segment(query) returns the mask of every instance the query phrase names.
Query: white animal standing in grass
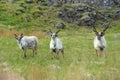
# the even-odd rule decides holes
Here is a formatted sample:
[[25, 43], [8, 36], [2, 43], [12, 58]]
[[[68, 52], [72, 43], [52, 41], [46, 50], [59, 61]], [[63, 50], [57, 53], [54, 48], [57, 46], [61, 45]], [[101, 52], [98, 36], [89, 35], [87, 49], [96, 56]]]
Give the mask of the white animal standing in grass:
[[[93, 31], [94, 31], [96, 35], [94, 39], [94, 47], [96, 51], [97, 56], [99, 56], [98, 51], [104, 52], [104, 57], [106, 57], [106, 40], [104, 36], [105, 35], [105, 31], [109, 28], [109, 25], [105, 26], [107, 25], [104, 25], [104, 30], [102, 32], [98, 32], [94, 26], [93, 27]], [[100, 55], [101, 55], [101, 54], [100, 53]]]
[[60, 50], [64, 58], [64, 50], [62, 42], [58, 37], [58, 33], [60, 30], [56, 31], [58, 32], [53, 33], [51, 32], [53, 31], [49, 30], [49, 34], [51, 35], [50, 46], [50, 50], [52, 57], [53, 60], [53, 51], [55, 54], [56, 52], [58, 56], [59, 54], [59, 52]]
[[33, 51], [33, 56], [35, 52], [36, 54], [37, 52], [38, 38], [35, 36], [23, 36], [23, 34], [22, 34], [19, 36], [15, 34], [14, 35], [14, 36], [17, 41], [20, 48], [21, 49], [24, 51], [24, 57], [26, 57], [26, 53], [27, 49], [32, 49]]

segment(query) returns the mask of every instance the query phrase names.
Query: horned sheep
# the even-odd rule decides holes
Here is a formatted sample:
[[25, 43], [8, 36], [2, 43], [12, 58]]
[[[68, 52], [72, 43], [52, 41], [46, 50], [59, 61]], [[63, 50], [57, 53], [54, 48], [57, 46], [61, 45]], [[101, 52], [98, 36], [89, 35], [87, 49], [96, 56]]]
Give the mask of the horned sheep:
[[23, 34], [19, 35], [19, 36], [16, 34], [14, 34], [14, 36], [17, 41], [20, 48], [21, 49], [22, 49], [24, 53], [24, 57], [26, 58], [26, 53], [27, 49], [32, 49], [33, 53], [33, 56], [36, 52], [37, 54], [37, 52], [38, 38], [35, 36], [23, 36]]

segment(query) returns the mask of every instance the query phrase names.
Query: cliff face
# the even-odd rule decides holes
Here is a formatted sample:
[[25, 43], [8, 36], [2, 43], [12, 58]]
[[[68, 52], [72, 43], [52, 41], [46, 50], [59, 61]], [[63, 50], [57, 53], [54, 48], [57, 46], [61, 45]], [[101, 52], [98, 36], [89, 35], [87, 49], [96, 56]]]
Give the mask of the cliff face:
[[72, 4], [68, 6], [69, 5], [65, 5], [60, 11], [59, 14], [59, 18], [60, 18], [64, 21], [68, 22], [69, 23], [75, 23], [80, 26], [89, 26], [93, 25], [96, 21], [100, 21], [105, 23], [110, 19], [119, 19], [120, 17], [120, 8], [119, 10], [115, 9], [114, 10], [112, 9], [108, 10], [106, 9], [104, 10], [100, 9], [96, 9], [96, 7], [92, 7], [88, 5], [80, 3], [76, 4]]
[[115, 5], [120, 4], [120, 0], [45, 0], [48, 1], [46, 2], [50, 4], [57, 3], [62, 3], [60, 4], [69, 3], [84, 3], [94, 7], [106, 9], [107, 8], [108, 9]]
[[[39, 4], [37, 5], [41, 5], [45, 3], [45, 4], [49, 6], [55, 3], [63, 4], [68, 3], [84, 3], [93, 7], [105, 9], [110, 9], [112, 6], [120, 4], [120, 0], [27, 0], [25, 1], [29, 3], [36, 2]], [[8, 0], [10, 2], [12, 2], [10, 3], [17, 1], [15, 0]]]
[[[48, 22], [50, 19], [48, 18], [54, 18], [61, 19], [65, 22], [72, 23], [74, 23], [80, 26], [90, 26], [94, 24], [96, 20], [97, 21], [105, 22], [109, 19], [120, 19], [120, 0], [26, 0], [22, 1], [12, 0], [7, 0], [7, 2], [13, 3], [14, 6], [17, 5], [15, 10], [14, 11], [13, 15], [24, 15], [21, 19], [25, 20], [25, 22], [30, 22], [31, 19], [31, 22], [33, 18], [38, 19], [38, 18], [42, 20], [42, 19], [38, 17], [44, 17], [45, 19], [49, 19]], [[58, 24], [54, 25], [55, 27], [60, 28], [60, 27], [63, 28], [66, 26], [63, 23], [59, 22]], [[1, 1], [3, 5], [4, 0], [1, 0]], [[50, 15], [52, 14], [49, 12], [53, 12], [54, 15]], [[4, 7], [4, 5], [2, 6]], [[4, 10], [4, 8], [2, 9]], [[54, 20], [53, 21], [54, 23]]]

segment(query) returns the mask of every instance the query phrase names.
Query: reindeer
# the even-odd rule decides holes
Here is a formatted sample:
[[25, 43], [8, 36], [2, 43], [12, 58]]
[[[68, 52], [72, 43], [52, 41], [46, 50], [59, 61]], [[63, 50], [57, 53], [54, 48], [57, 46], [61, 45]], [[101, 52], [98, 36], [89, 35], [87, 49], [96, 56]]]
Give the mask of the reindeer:
[[50, 47], [50, 52], [52, 56], [52, 60], [53, 58], [53, 52], [57, 54], [57, 56], [59, 56], [59, 52], [60, 50], [64, 58], [64, 50], [62, 42], [58, 37], [58, 33], [61, 31], [59, 29], [58, 31], [54, 33], [50, 30], [46, 32], [49, 32], [50, 36], [51, 34]]
[[17, 34], [14, 34], [14, 36], [17, 41], [20, 48], [21, 49], [24, 51], [24, 58], [26, 58], [26, 52], [28, 48], [33, 50], [33, 56], [35, 52], [36, 54], [37, 52], [38, 38], [35, 36], [23, 36], [23, 35], [22, 33], [19, 37]]
[[[107, 24], [109, 25], [103, 25], [104, 28], [102, 32], [98, 32], [93, 24], [92, 28], [93, 26], [93, 31], [94, 31], [96, 35], [94, 39], [94, 46], [97, 56], [99, 56], [98, 51], [100, 51], [104, 53], [104, 57], [106, 57], [106, 40], [104, 36], [105, 35], [105, 31], [109, 28], [110, 23]], [[101, 55], [101, 54], [100, 53], [100, 55]]]

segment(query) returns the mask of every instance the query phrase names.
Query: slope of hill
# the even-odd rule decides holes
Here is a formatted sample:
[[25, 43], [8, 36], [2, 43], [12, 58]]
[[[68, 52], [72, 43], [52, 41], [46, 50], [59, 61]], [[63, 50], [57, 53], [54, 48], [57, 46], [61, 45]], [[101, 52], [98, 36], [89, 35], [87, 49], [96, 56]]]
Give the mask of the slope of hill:
[[[119, 19], [114, 19], [110, 18], [111, 22], [111, 26], [110, 27], [106, 32], [105, 36], [107, 41], [107, 58], [104, 58], [103, 55], [101, 57], [97, 57], [94, 50], [93, 45], [93, 40], [95, 35], [91, 28], [84, 26], [79, 26], [77, 23], [77, 17], [75, 22], [70, 22], [70, 23], [66, 21], [61, 19], [58, 15], [62, 9], [63, 10], [66, 6], [67, 10], [66, 14], [68, 14], [72, 12], [70, 11], [74, 11], [73, 8], [74, 5], [67, 4], [63, 6], [55, 4], [51, 6], [37, 6], [36, 3], [30, 4], [27, 3], [22, 0], [18, 0], [14, 3], [11, 4], [4, 0], [0, 0], [0, 80], [119, 80], [120, 78], [120, 63], [119, 65], [120, 60], [119, 56], [120, 56], [119, 52], [120, 52], [120, 27]], [[65, 56], [64, 59], [60, 53], [59, 55], [60, 59], [55, 58], [51, 61], [49, 46], [50, 36], [45, 33], [44, 31], [48, 29], [52, 29], [55, 32], [57, 29], [55, 27], [57, 23], [63, 23], [66, 27], [60, 31], [59, 36], [63, 42], [65, 51]], [[38, 37], [39, 39], [38, 49], [38, 53], [34, 56], [32, 56], [32, 51], [30, 50], [27, 51], [27, 58], [25, 59], [23, 58], [23, 54], [22, 50], [20, 50], [15, 39], [14, 38], [14, 33], [21, 34], [19, 33], [24, 33], [24, 35], [34, 35]], [[101, 31], [102, 29], [100, 24], [99, 24], [103, 19], [99, 21], [96, 25], [97, 30]], [[86, 12], [88, 13], [79, 14], [85, 15], [86, 16], [81, 18], [84, 18], [90, 13]], [[105, 10], [107, 12], [114, 12], [114, 10]], [[70, 16], [66, 16], [71, 19], [73, 14], [70, 14]], [[98, 12], [104, 12], [104, 10], [101, 10]], [[53, 55], [56, 56], [56, 54]]]

